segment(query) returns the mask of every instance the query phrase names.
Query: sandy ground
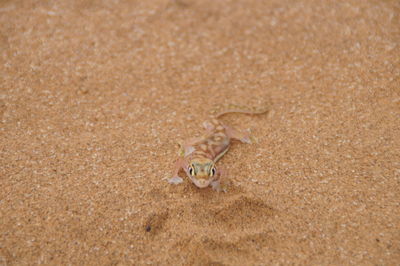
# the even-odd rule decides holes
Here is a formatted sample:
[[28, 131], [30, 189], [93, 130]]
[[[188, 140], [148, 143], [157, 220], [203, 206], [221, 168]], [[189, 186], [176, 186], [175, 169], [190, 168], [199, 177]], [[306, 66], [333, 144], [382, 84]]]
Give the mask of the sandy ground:
[[[204, 265], [333, 264], [396, 265], [400, 257], [400, 1], [258, 1], [189, 1], [185, 0], [133, 1], [2, 1], [0, 5], [0, 178], [0, 265], [33, 264], [117, 264]], [[219, 163], [228, 169], [227, 193], [217, 193], [209, 189], [199, 190], [187, 181], [175, 186], [167, 183], [178, 151], [178, 141], [201, 134], [201, 124], [216, 105], [233, 103], [251, 106], [261, 104], [266, 98], [272, 102], [270, 114], [261, 116], [230, 115], [223, 120], [239, 128], [250, 129], [259, 142], [251, 145], [236, 143]]]

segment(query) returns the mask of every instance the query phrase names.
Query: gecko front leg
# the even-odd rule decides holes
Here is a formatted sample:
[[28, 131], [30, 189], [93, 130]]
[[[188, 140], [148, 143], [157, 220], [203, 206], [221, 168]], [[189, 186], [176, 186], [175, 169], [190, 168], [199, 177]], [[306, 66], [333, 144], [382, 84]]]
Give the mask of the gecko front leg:
[[211, 181], [211, 185], [212, 189], [218, 192], [227, 192], [226, 188], [221, 183], [226, 175], [226, 172], [224, 168], [220, 167], [218, 169], [218, 178], [212, 182]]
[[173, 177], [168, 180], [169, 183], [172, 184], [179, 184], [183, 182], [183, 180], [179, 175], [180, 170], [185, 166], [185, 161], [183, 157], [179, 157], [176, 161], [174, 166], [174, 170], [173, 173], [174, 173]]

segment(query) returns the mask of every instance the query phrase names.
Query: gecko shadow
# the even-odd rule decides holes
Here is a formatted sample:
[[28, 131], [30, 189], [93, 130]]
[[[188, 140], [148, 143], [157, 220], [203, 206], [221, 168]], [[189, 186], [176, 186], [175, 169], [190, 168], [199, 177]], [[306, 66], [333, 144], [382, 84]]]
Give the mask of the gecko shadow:
[[207, 225], [208, 226], [217, 226], [220, 228], [229, 229], [229, 231], [238, 229], [242, 230], [247, 228], [252, 229], [255, 224], [259, 224], [260, 222], [263, 224], [267, 223], [268, 219], [275, 214], [275, 210], [262, 201], [258, 199], [242, 195], [240, 195], [235, 197], [226, 203], [206, 208], [195, 206], [191, 207], [197, 210], [193, 211], [194, 217], [193, 222], [201, 226]]
[[[270, 247], [276, 245], [276, 235], [273, 231], [273, 218], [278, 212], [261, 200], [249, 195], [240, 194], [234, 196], [223, 203], [212, 206], [206, 206], [192, 203], [192, 219], [193, 231], [197, 232], [196, 237], [189, 237], [184, 239], [186, 248], [192, 252], [196, 251], [200, 255], [207, 261], [213, 264], [225, 265], [238, 264], [245, 265], [248, 259], [257, 257], [264, 248]], [[193, 261], [198, 261], [194, 256]]]

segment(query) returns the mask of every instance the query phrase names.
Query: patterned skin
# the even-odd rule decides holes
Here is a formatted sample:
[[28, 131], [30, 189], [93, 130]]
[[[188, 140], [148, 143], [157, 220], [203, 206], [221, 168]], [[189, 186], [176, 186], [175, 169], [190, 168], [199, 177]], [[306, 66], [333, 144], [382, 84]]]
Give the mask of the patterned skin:
[[241, 108], [236, 107], [212, 117], [207, 121], [202, 124], [206, 131], [204, 135], [200, 137], [191, 139], [181, 144], [181, 153], [175, 164], [174, 175], [169, 181], [170, 183], [177, 184], [183, 181], [178, 174], [182, 168], [191, 181], [199, 188], [205, 188], [212, 185], [213, 190], [222, 191], [220, 183], [223, 177], [224, 173], [220, 166], [217, 170], [215, 163], [228, 151], [232, 140], [238, 140], [244, 143], [251, 143], [251, 139], [249, 133], [241, 131], [223, 124], [219, 119], [223, 115], [230, 113], [261, 114], [268, 112], [268, 109], [258, 110], [244, 110]]

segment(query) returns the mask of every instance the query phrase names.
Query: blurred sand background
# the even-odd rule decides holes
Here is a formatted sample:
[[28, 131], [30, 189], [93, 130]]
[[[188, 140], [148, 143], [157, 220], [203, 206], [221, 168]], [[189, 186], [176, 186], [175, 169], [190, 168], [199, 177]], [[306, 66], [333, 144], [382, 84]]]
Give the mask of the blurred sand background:
[[[0, 265], [34, 264], [167, 265], [207, 265], [332, 264], [397, 265], [400, 259], [400, 1], [334, 1], [285, 0], [255, 1], [168, 0], [150, 1], [21, 1], [1, 0], [0, 9]], [[263, 116], [230, 115], [223, 120], [239, 128], [250, 129], [259, 142], [251, 145], [236, 143], [219, 163], [229, 170], [228, 193], [217, 193], [209, 189], [199, 190], [187, 181], [175, 186], [167, 183], [178, 149], [178, 141], [202, 134], [201, 124], [215, 105], [232, 103], [248, 105], [260, 104], [266, 97], [272, 101], [271, 113]]]

